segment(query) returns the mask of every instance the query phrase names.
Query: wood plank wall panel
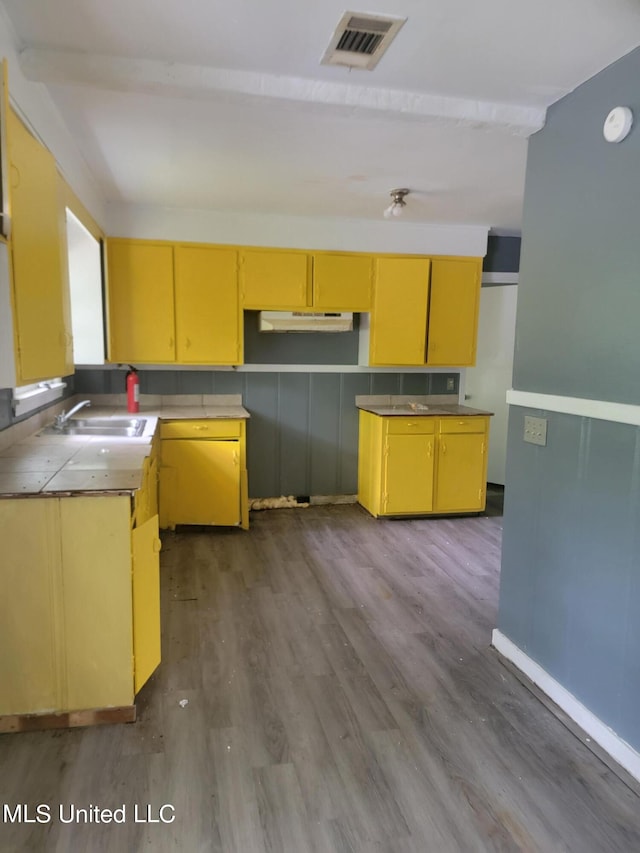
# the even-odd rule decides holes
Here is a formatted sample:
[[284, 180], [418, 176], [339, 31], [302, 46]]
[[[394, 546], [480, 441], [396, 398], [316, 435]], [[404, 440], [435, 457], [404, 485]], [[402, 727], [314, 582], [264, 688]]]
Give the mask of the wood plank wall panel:
[[[637, 616], [640, 609], [640, 427], [539, 410], [511, 407], [507, 465], [510, 475], [505, 494], [505, 514], [499, 620], [498, 628], [619, 735], [637, 748], [640, 743], [640, 625]], [[523, 443], [523, 418], [527, 414], [548, 419], [546, 448]]]
[[[341, 381], [340, 447], [340, 453], [338, 461], [338, 476], [335, 494], [355, 494], [357, 490], [359, 418], [359, 411], [353, 404], [356, 396], [370, 394], [370, 374], [342, 374]], [[424, 388], [424, 375], [420, 376]]]
[[278, 374], [253, 374], [247, 379], [246, 392], [243, 399], [244, 405], [251, 414], [251, 419], [248, 426], [248, 435], [252, 438], [247, 447], [247, 468], [250, 473], [249, 492], [251, 497], [273, 496], [272, 486], [280, 481], [280, 450], [278, 417], [279, 409], [279, 389]]
[[338, 480], [339, 458], [341, 453], [340, 436], [340, 422], [342, 414], [341, 397], [341, 374], [312, 374], [310, 384], [310, 443], [309, 452], [310, 480], [314, 488], [314, 494], [327, 495], [335, 494]]
[[[241, 394], [246, 408], [251, 414], [247, 429], [247, 447], [250, 497], [356, 494], [357, 490], [358, 413], [355, 407], [355, 396], [362, 394], [413, 394], [446, 393], [446, 380], [453, 377], [455, 389], [451, 399], [457, 399], [458, 373], [401, 372], [359, 373], [282, 372], [141, 370], [141, 394], [181, 395], [186, 394]], [[75, 380], [77, 393], [123, 393], [125, 370], [82, 369], [77, 372]]]
[[[280, 449], [279, 491], [270, 493], [272, 497], [281, 494], [301, 496], [310, 494], [309, 450], [310, 438], [310, 375], [301, 373], [279, 374], [278, 399], [278, 429]], [[252, 489], [254, 483], [250, 481]]]

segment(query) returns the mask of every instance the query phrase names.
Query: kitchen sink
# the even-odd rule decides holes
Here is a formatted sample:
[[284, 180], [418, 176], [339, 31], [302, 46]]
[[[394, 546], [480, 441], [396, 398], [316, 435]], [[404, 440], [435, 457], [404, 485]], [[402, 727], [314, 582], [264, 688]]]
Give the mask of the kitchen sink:
[[121, 417], [103, 418], [97, 417], [95, 418], [71, 418], [62, 428], [52, 425], [41, 431], [46, 434], [116, 437], [136, 437], [143, 434], [146, 424], [146, 418], [125, 418]]

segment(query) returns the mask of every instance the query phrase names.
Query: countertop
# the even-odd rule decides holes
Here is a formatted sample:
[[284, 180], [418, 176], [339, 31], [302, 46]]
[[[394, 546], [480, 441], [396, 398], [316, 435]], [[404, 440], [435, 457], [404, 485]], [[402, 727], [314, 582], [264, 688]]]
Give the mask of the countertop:
[[356, 407], [380, 416], [425, 417], [453, 417], [476, 416], [493, 416], [492, 412], [469, 407], [455, 403], [442, 402], [443, 395], [436, 397], [421, 396], [412, 398], [402, 397], [356, 397]]
[[[159, 403], [141, 404], [138, 415], [130, 415], [122, 405], [95, 405], [82, 409], [73, 417], [138, 417], [146, 419], [144, 433], [138, 437], [111, 437], [46, 434], [42, 429], [0, 451], [0, 498], [86, 494], [129, 494], [141, 487], [144, 459], [151, 453], [151, 444], [159, 419], [247, 419], [251, 416], [238, 400], [225, 396], [217, 406], [213, 394], [204, 404], [180, 405]], [[66, 401], [69, 408], [81, 398], [81, 394], [76, 400]]]

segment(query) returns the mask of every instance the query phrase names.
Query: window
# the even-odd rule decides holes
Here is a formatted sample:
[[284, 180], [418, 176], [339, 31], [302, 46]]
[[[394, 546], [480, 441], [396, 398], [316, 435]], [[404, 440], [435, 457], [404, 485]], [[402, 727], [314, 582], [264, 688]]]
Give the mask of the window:
[[12, 400], [13, 410], [16, 417], [25, 415], [43, 406], [62, 398], [66, 385], [60, 377], [33, 384], [18, 387], [13, 389]]

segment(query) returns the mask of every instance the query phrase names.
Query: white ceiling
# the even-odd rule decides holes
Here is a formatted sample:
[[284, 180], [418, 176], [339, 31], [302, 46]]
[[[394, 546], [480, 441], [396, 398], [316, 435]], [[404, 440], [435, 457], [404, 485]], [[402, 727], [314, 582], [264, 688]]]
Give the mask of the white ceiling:
[[[640, 3], [635, 0], [541, 0], [527, 5], [507, 0], [386, 0], [375, 7], [300, 0], [183, 0], [179, 3], [157, 0], [1, 0], [20, 42], [22, 69], [30, 79], [44, 81], [108, 199], [126, 203], [285, 214], [379, 219], [392, 187], [410, 187], [406, 221], [478, 224], [516, 231], [520, 224], [528, 136], [543, 124], [545, 108], [640, 43]], [[352, 71], [318, 64], [337, 23], [347, 9], [409, 18], [374, 71]]]

